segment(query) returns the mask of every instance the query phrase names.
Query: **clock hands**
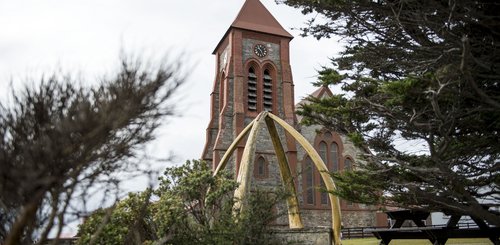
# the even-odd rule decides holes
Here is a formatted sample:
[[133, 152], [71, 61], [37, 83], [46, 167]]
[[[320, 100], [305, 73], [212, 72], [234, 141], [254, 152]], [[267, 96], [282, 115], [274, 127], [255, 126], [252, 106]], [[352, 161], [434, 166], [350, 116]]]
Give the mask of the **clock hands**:
[[267, 49], [264, 45], [260, 44], [257, 44], [254, 48], [254, 52], [257, 56], [262, 58], [263, 57], [267, 55]]

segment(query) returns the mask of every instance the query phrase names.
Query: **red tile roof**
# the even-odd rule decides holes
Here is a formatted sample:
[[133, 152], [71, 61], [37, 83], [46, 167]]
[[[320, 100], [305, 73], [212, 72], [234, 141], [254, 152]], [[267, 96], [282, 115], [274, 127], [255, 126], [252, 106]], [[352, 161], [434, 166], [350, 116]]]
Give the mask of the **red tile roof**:
[[305, 98], [304, 98], [300, 101], [296, 105], [297, 108], [304, 104], [309, 104], [310, 102], [306, 99], [309, 97], [318, 98], [334, 96], [331, 90], [326, 86], [322, 86], [320, 87], [312, 93], [310, 94]]
[[265, 7], [259, 0], [246, 0], [239, 12], [237, 16], [223, 37], [217, 45], [213, 53], [214, 54], [219, 46], [223, 41], [229, 33], [231, 29], [235, 28], [259, 32], [269, 34], [280, 36], [288, 38], [293, 39], [293, 36], [282, 27], [281, 25]]
[[[321, 98], [334, 96], [331, 90], [326, 86], [322, 86], [320, 87], [312, 93], [308, 95], [308, 96], [304, 98], [295, 105], [295, 109], [296, 107], [298, 109], [304, 105], [307, 105], [311, 103], [307, 98], [311, 97], [316, 98]], [[300, 122], [302, 120], [302, 116], [298, 115], [297, 116], [297, 120]]]
[[240, 11], [231, 26], [231, 27], [238, 28], [255, 31], [282, 36], [286, 37], [293, 38], [293, 36], [283, 28], [280, 24], [265, 7], [259, 0], [246, 0]]

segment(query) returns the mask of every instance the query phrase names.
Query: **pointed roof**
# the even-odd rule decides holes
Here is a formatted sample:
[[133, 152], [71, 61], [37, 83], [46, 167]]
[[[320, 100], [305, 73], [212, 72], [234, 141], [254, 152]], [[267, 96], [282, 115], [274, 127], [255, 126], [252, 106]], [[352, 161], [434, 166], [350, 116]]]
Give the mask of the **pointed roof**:
[[214, 51], [214, 55], [217, 49], [232, 28], [236, 28], [248, 30], [270, 34], [280, 36], [286, 37], [292, 39], [293, 37], [289, 32], [284, 29], [281, 25], [259, 0], [246, 0], [242, 7], [237, 16], [219, 43]]
[[296, 107], [300, 106], [304, 104], [309, 104], [310, 102], [306, 99], [310, 97], [315, 98], [322, 98], [329, 97], [333, 96], [333, 93], [328, 86], [322, 86], [320, 87], [312, 93], [307, 96], [307, 97], [302, 99], [299, 103], [297, 103]]
[[240, 11], [231, 26], [232, 27], [255, 31], [287, 37], [292, 38], [294, 37], [281, 26], [281, 25], [265, 7], [259, 0], [246, 0]]
[[[322, 86], [317, 89], [317, 90], [310, 94], [306, 97], [301, 100], [301, 101], [294, 106], [297, 108], [299, 108], [303, 106], [303, 105], [307, 105], [311, 103], [311, 102], [307, 99], [311, 97], [314, 98], [324, 98], [333, 96], [333, 92], [330, 90], [328, 86]], [[302, 120], [302, 116], [298, 115], [297, 114], [297, 118], [299, 122]]]

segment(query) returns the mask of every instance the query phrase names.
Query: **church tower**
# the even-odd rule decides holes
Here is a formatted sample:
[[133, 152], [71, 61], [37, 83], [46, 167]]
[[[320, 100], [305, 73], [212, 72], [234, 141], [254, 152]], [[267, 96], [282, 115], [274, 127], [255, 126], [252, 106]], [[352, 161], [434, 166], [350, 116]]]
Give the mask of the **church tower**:
[[[216, 69], [211, 98], [210, 120], [206, 133], [206, 142], [202, 155], [202, 159], [212, 164], [214, 170], [233, 141], [248, 124], [262, 111], [268, 111], [281, 118], [298, 130], [313, 146], [319, 154], [329, 170], [333, 172], [351, 170], [362, 164], [362, 159], [356, 156], [369, 153], [355, 146], [346, 135], [326, 129], [320, 125], [303, 126], [298, 123], [303, 119], [295, 114], [294, 88], [290, 64], [289, 44], [294, 37], [283, 28], [259, 0], [246, 0], [236, 18], [217, 45], [213, 53], [216, 59]], [[327, 194], [321, 191], [323, 185], [319, 172], [312, 167], [311, 159], [301, 147], [296, 147], [295, 141], [278, 127], [278, 130], [297, 189], [303, 222], [306, 227], [318, 227], [331, 225], [331, 212]], [[252, 170], [251, 185], [272, 192], [281, 186], [281, 179], [272, 143], [266, 129], [262, 129], [257, 137], [257, 145]], [[341, 201], [342, 216], [344, 227], [353, 227], [383, 225], [388, 218], [377, 215], [377, 207]], [[241, 142], [226, 167], [236, 176], [246, 142]], [[334, 95], [328, 87], [321, 87], [309, 96], [322, 98]], [[286, 217], [276, 219], [275, 226], [285, 226], [288, 221]], [[286, 211], [286, 204], [276, 205], [276, 212]], [[296, 105], [300, 106], [310, 102], [303, 100]]]
[[[202, 157], [203, 159], [212, 163], [215, 170], [224, 153], [231, 143], [250, 121], [263, 111], [268, 111], [287, 121], [290, 125], [296, 125], [292, 74], [290, 66], [289, 49], [289, 43], [294, 37], [284, 29], [259, 0], [246, 0], [238, 15], [212, 53], [216, 56], [216, 73], [211, 96], [211, 109], [210, 120], [207, 130], [206, 142]], [[257, 175], [270, 175], [267, 166], [272, 161], [272, 156], [266, 156], [266, 147], [260, 151], [262, 158], [255, 158], [263, 164], [257, 167]], [[295, 165], [296, 160], [294, 144], [288, 143], [287, 152], [291, 165]], [[244, 146], [244, 142], [239, 147], [235, 154], [233, 170], [237, 169]], [[273, 147], [269, 141], [268, 151]], [[262, 145], [267, 145], [264, 141]]]

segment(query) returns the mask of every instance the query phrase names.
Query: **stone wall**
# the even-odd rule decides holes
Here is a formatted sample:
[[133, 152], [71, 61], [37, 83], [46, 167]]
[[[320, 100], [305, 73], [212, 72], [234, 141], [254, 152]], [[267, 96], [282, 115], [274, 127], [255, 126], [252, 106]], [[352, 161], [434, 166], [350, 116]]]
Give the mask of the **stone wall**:
[[276, 230], [272, 231], [272, 236], [277, 240], [282, 242], [282, 244], [289, 244], [312, 245], [331, 245], [332, 241], [333, 233], [331, 228], [327, 227], [317, 227], [313, 228], [309, 228], [288, 230]]
[[301, 211], [303, 222], [305, 227], [315, 227], [319, 226], [328, 227], [332, 227], [332, 214], [331, 209], [321, 209], [323, 210], [317, 209], [306, 209], [302, 208]]
[[[377, 226], [377, 216], [375, 211], [371, 210], [342, 210], [341, 213], [342, 217], [341, 221], [343, 227], [356, 227]], [[305, 227], [314, 227], [319, 226], [332, 227], [331, 209], [302, 209], [301, 211], [303, 222]]]
[[348, 211], [344, 210], [343, 212], [342, 210], [342, 222], [344, 227], [360, 227], [373, 226], [377, 226], [376, 213], [375, 211], [368, 210], [364, 210]]

